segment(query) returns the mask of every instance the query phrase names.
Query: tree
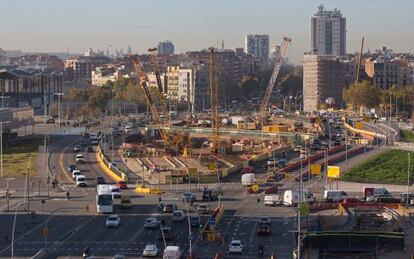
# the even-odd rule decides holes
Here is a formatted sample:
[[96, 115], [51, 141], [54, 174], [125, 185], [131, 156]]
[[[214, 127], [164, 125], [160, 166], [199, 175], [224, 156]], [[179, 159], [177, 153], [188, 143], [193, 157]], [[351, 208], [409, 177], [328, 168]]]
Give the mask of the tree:
[[351, 104], [354, 108], [358, 108], [362, 107], [369, 108], [378, 107], [381, 101], [381, 91], [366, 81], [352, 84], [343, 90], [343, 97], [345, 101], [349, 104]]

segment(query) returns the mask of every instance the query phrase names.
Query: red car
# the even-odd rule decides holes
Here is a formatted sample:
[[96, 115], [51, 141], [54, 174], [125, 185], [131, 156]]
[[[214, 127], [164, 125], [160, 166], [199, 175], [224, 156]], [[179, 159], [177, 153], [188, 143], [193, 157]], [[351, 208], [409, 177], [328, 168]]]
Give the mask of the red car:
[[127, 183], [124, 181], [117, 181], [116, 183], [117, 184], [115, 185], [121, 189], [127, 189]]

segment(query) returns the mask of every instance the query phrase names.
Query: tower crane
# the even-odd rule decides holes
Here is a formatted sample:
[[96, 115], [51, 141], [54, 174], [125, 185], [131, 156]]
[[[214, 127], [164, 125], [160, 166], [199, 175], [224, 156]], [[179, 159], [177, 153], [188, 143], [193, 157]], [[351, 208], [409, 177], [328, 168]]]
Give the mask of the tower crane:
[[216, 54], [214, 48], [210, 48], [210, 90], [211, 112], [211, 119], [212, 133], [213, 153], [219, 153], [219, 141], [220, 135], [219, 128], [218, 99], [218, 86], [216, 62]]
[[355, 83], [358, 83], [359, 81], [360, 74], [360, 70], [362, 59], [362, 55], [364, 44], [364, 38], [366, 37], [362, 37], [361, 45], [360, 50], [357, 66], [356, 77]]
[[163, 88], [160, 74], [158, 69], [157, 52], [157, 48], [151, 48], [147, 50], [151, 53], [151, 59], [153, 67], [153, 70], [156, 77], [157, 84], [159, 95], [160, 100], [161, 104], [162, 112], [166, 119], [168, 116], [167, 111], [167, 107]]
[[291, 40], [290, 38], [284, 36], [281, 46], [279, 59], [278, 59], [276, 64], [274, 68], [270, 79], [264, 96], [262, 100], [260, 105], [259, 116], [258, 122], [263, 126], [264, 125], [264, 121], [266, 117], [265, 115], [270, 97], [271, 97], [272, 92], [281, 67], [284, 61], [288, 46], [290, 44]]

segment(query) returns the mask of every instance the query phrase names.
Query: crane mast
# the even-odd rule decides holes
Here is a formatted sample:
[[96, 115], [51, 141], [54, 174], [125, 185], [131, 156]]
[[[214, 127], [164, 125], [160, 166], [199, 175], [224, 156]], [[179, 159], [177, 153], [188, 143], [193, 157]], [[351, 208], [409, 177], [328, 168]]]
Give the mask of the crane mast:
[[156, 77], [157, 84], [159, 96], [161, 104], [162, 112], [166, 119], [168, 116], [167, 111], [167, 107], [165, 99], [164, 92], [163, 88], [160, 74], [158, 69], [157, 52], [157, 48], [151, 48], [148, 50], [151, 54], [151, 59], [153, 67], [153, 70]]
[[355, 83], [358, 83], [359, 81], [360, 74], [360, 70], [362, 59], [362, 55], [364, 44], [364, 37], [362, 37], [361, 45], [360, 50], [358, 61], [356, 74], [356, 78]]
[[219, 107], [218, 100], [218, 82], [217, 78], [216, 57], [215, 49], [210, 47], [210, 91], [211, 111], [211, 117], [212, 135], [213, 153], [218, 153], [219, 145], [219, 122], [218, 105]]
[[262, 125], [263, 127], [264, 121], [266, 116], [265, 115], [270, 98], [275, 84], [281, 67], [284, 61], [288, 46], [291, 41], [291, 39], [287, 37], [284, 37], [281, 46], [280, 55], [278, 60], [274, 68], [270, 79], [264, 96], [262, 100], [260, 105], [259, 116], [259, 120], [258, 120]]

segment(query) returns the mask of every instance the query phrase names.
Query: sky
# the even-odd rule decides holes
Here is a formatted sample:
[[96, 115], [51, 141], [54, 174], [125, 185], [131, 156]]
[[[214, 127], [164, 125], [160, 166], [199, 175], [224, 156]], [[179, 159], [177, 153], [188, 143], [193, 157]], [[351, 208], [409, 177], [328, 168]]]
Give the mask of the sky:
[[414, 0], [289, 0], [141, 0], [0, 0], [0, 48], [8, 50], [17, 50], [39, 52], [61, 52], [82, 53], [91, 48], [105, 50], [109, 47], [110, 51], [121, 48], [125, 51], [129, 44], [137, 53], [145, 53], [148, 48], [156, 46], [159, 41], [170, 40], [175, 44], [176, 52], [180, 53], [190, 50], [197, 50], [214, 46], [220, 46], [223, 40], [225, 48], [244, 47], [244, 38], [246, 34], [269, 34], [271, 44], [280, 44], [284, 36], [292, 37], [292, 43], [288, 52], [289, 60], [297, 64], [301, 61], [304, 53], [310, 49], [310, 17], [316, 12], [318, 4], [324, 4], [327, 9], [338, 8], [347, 19], [347, 52], [352, 53], [359, 50], [361, 39], [364, 35], [366, 49], [374, 50], [386, 46], [396, 51], [411, 52], [414, 46], [414, 35], [411, 30], [411, 24], [414, 24]]

